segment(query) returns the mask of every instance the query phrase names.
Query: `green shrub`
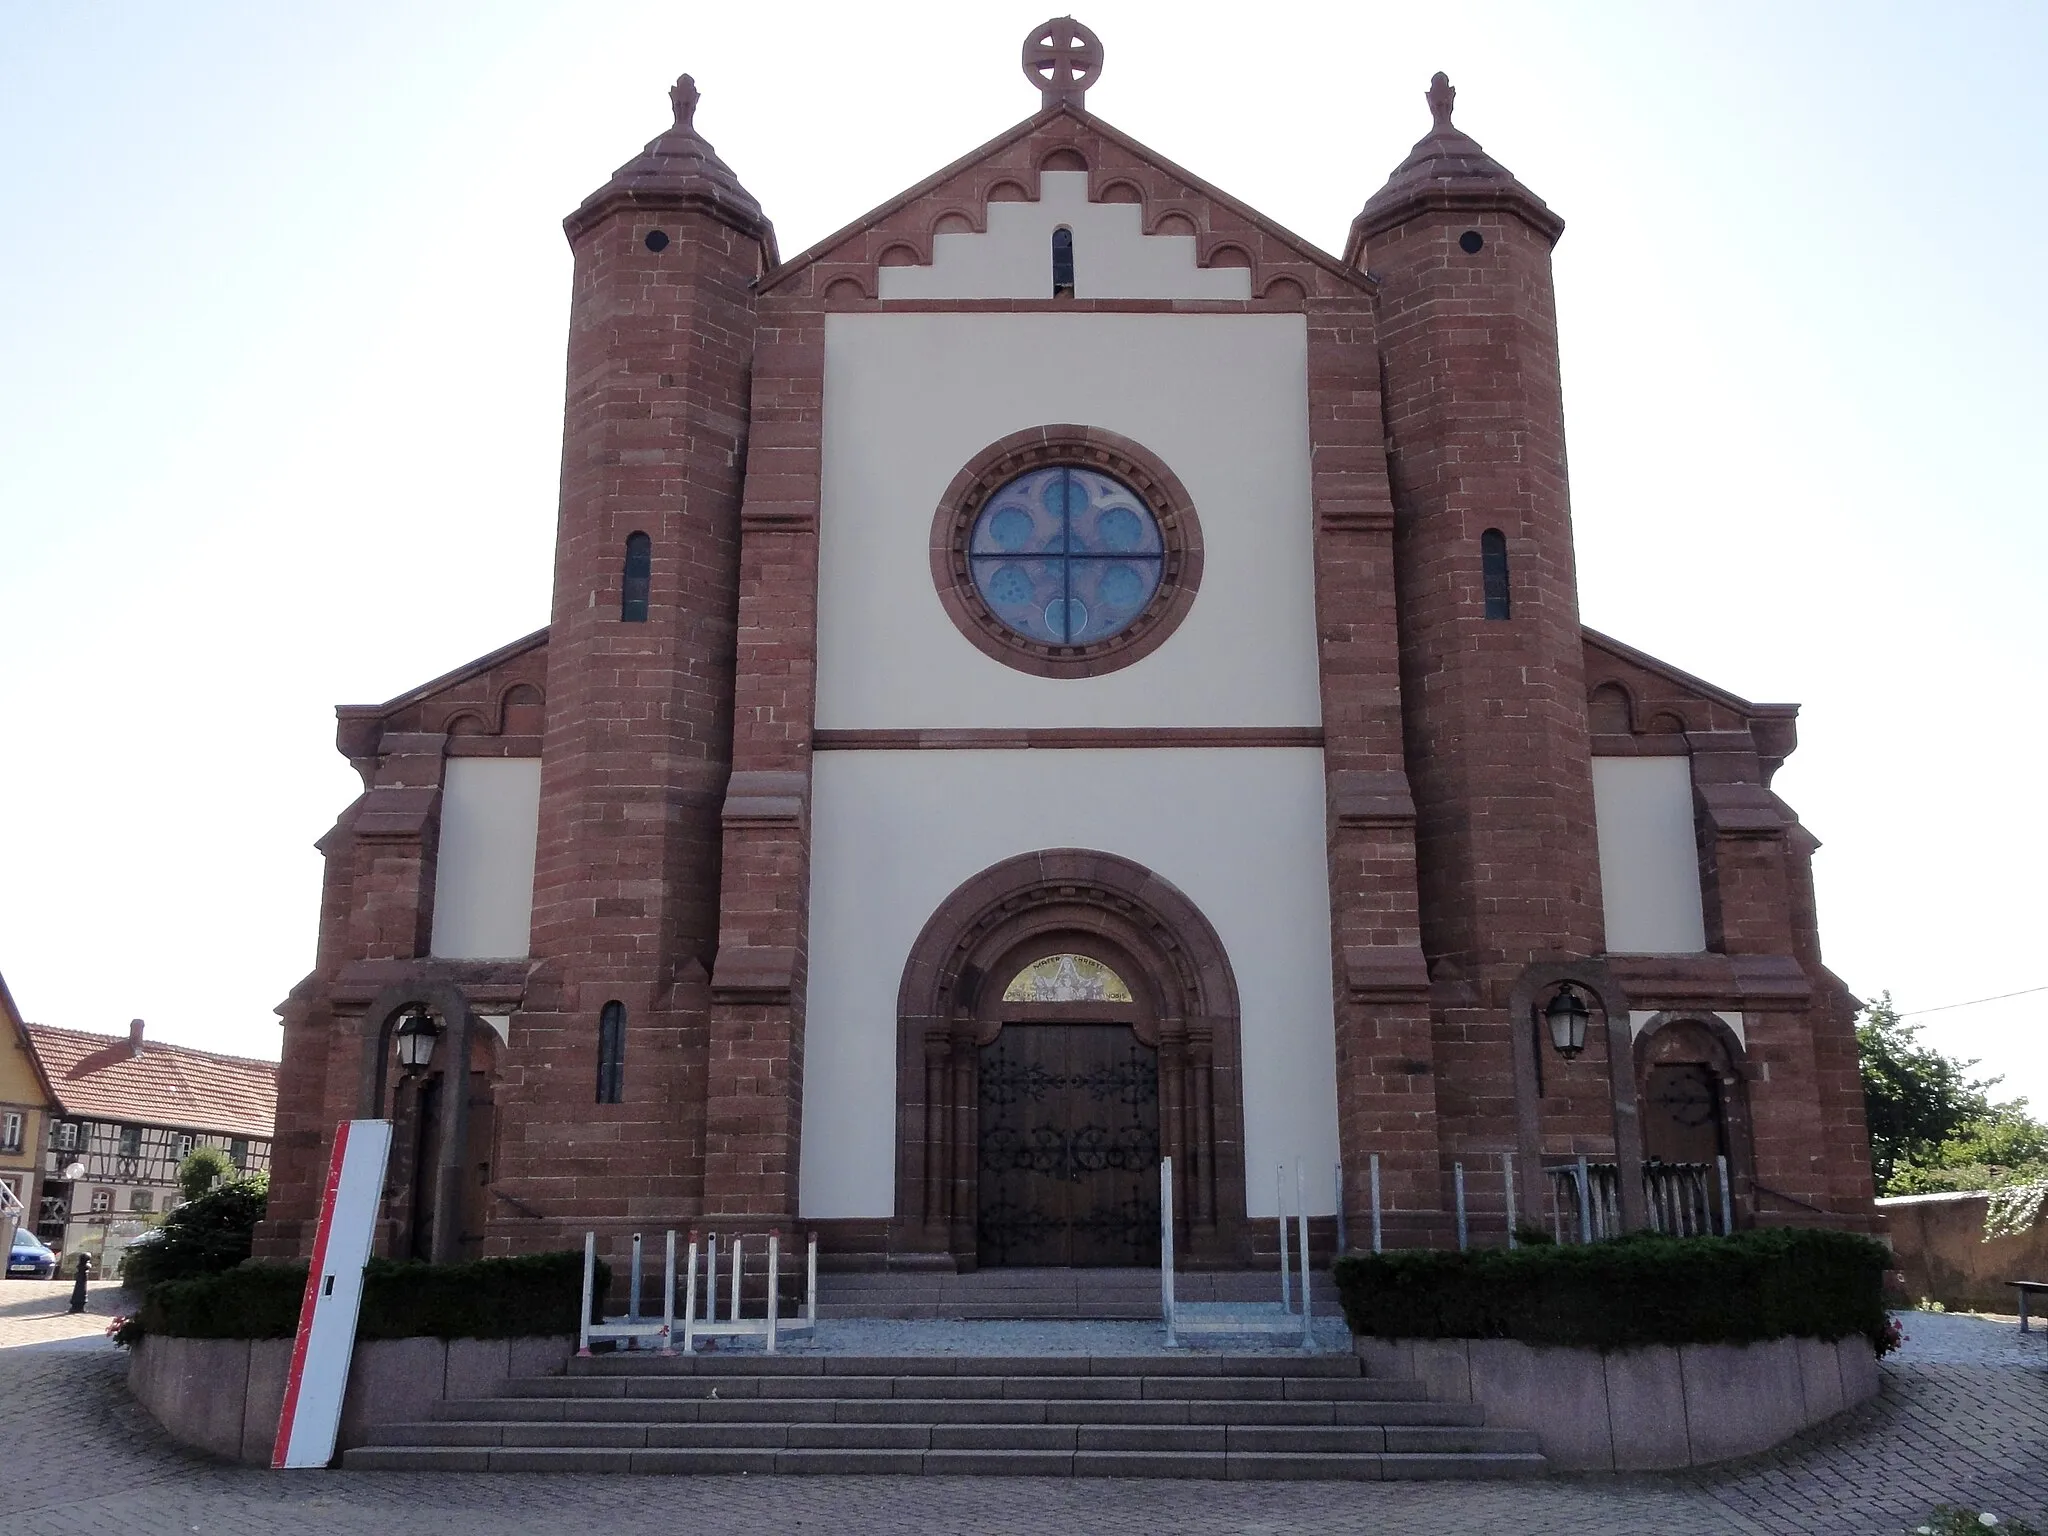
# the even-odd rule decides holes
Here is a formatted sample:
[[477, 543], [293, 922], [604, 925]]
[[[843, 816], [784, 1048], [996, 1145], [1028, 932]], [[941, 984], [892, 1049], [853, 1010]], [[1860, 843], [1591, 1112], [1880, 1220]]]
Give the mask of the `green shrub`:
[[164, 1216], [159, 1225], [130, 1244], [123, 1256], [121, 1278], [125, 1286], [144, 1289], [160, 1282], [189, 1279], [231, 1269], [249, 1259], [254, 1229], [267, 1210], [268, 1173], [227, 1180]]
[[202, 1145], [195, 1148], [182, 1159], [178, 1167], [176, 1177], [183, 1198], [188, 1201], [199, 1200], [217, 1185], [235, 1180], [241, 1172], [224, 1150], [216, 1146]]
[[[574, 1251], [442, 1265], [374, 1259], [368, 1265], [356, 1336], [364, 1340], [426, 1336], [447, 1339], [564, 1335], [577, 1331], [582, 1279], [582, 1255]], [[217, 1274], [156, 1284], [148, 1292], [137, 1318], [142, 1334], [207, 1338], [284, 1338], [295, 1334], [308, 1273], [304, 1263], [252, 1263]], [[595, 1293], [601, 1299], [609, 1282], [609, 1268], [599, 1263]]]
[[1356, 1334], [1388, 1338], [1504, 1338], [1531, 1343], [1614, 1349], [1656, 1344], [1746, 1343], [1792, 1336], [1833, 1340], [1861, 1334], [1882, 1350], [1890, 1331], [1880, 1285], [1891, 1259], [1883, 1245], [1867, 1237], [1833, 1231], [1774, 1229], [1721, 1237], [1675, 1239], [1643, 1235], [1594, 1244], [1453, 1252], [1414, 1250], [1338, 1259], [1333, 1272], [1350, 1326]]

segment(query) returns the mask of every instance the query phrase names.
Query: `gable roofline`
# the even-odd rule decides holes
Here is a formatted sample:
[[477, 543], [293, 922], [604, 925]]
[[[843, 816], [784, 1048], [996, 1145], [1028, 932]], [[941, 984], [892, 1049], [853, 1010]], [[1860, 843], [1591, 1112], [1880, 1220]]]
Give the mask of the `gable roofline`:
[[1586, 642], [1616, 658], [1656, 674], [1676, 684], [1724, 705], [1749, 718], [1795, 718], [1801, 707], [1795, 703], [1760, 703], [1746, 699], [1588, 626], [1582, 626], [1582, 637]]
[[[70, 1064], [80, 1083], [90, 1086], [100, 1072], [141, 1062], [177, 1073], [183, 1064], [223, 1067], [243, 1075], [242, 1082], [261, 1076], [267, 1088], [270, 1130], [260, 1129], [261, 1112], [249, 1119], [238, 1117], [231, 1106], [224, 1106], [216, 1095], [205, 1106], [221, 1112], [210, 1117], [159, 1101], [124, 1104], [120, 1122], [269, 1141], [275, 1140], [276, 1098], [282, 1063], [159, 1041], [147, 1042], [140, 1057], [131, 1053], [129, 1036], [39, 1024], [26, 1027], [32, 1040], [48, 1039], [52, 1047], [86, 1048]], [[61, 1115], [71, 1118], [106, 1119], [110, 1109], [74, 1097], [70, 1100], [53, 1088], [52, 1101]], [[177, 1076], [174, 1085], [192, 1098], [205, 1098], [202, 1089], [212, 1086]], [[143, 1086], [160, 1091], [164, 1085], [160, 1079]]]
[[550, 630], [545, 626], [540, 629], [415, 687], [380, 704], [335, 706], [337, 716], [344, 719], [381, 717], [425, 700], [445, 689], [546, 644]]
[[25, 1021], [7, 986], [4, 975], [0, 975], [0, 1013], [4, 1013], [16, 1039], [27, 1056], [37, 1080], [43, 1090], [46, 1106], [62, 1109], [54, 1086], [36, 1048]]
[[959, 174], [1025, 138], [1064, 115], [1180, 181], [1204, 197], [1232, 211], [1317, 266], [1368, 293], [1377, 292], [1377, 281], [1229, 194], [1080, 107], [1061, 102], [1028, 117], [767, 272], [756, 282], [757, 292], [767, 294], [851, 238], [929, 194]]

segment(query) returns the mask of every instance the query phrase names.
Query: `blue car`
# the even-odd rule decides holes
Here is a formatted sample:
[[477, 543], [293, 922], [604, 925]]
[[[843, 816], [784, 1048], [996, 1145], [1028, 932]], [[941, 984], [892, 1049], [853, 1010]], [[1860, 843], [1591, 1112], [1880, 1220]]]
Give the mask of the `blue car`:
[[17, 1230], [8, 1259], [6, 1273], [8, 1277], [49, 1279], [54, 1276], [57, 1265], [56, 1254], [30, 1230], [23, 1228]]

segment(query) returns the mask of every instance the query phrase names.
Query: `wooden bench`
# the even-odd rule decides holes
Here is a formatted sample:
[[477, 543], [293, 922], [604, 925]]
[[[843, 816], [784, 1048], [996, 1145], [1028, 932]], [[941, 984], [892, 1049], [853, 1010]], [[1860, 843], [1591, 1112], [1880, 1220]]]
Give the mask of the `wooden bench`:
[[2048, 1294], [2048, 1281], [2028, 1280], [2016, 1280], [2006, 1282], [2018, 1292], [2018, 1308], [2021, 1333], [2029, 1332], [2029, 1296], [2037, 1294]]

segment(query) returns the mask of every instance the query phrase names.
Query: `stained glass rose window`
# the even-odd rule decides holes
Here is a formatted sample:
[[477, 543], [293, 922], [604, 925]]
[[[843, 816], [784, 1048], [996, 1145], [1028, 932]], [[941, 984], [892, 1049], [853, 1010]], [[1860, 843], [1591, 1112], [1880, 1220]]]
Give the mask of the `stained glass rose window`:
[[1131, 625], [1144, 611], [1161, 583], [1165, 550], [1158, 522], [1143, 500], [1120, 480], [1099, 471], [1054, 465], [1028, 472], [1007, 482], [988, 498], [973, 526], [968, 551], [974, 585], [996, 618], [1019, 636], [1050, 645], [1081, 646], [1108, 639]]

